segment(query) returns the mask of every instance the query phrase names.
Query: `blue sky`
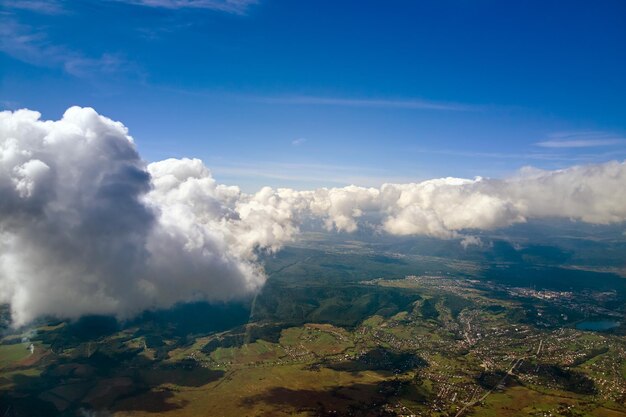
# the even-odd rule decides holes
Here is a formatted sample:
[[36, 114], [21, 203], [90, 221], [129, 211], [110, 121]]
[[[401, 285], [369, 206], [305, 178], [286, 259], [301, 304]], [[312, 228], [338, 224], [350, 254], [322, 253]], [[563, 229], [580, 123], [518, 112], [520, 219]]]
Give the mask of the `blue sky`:
[[20, 1], [0, 0], [0, 104], [4, 109], [29, 108], [41, 111], [45, 118], [57, 119], [71, 105], [92, 106], [100, 113], [126, 124], [146, 161], [185, 156], [202, 158], [220, 181], [253, 190], [263, 185], [302, 188], [355, 184], [376, 186], [383, 182], [404, 182], [444, 176], [506, 176], [526, 165], [547, 169], [626, 158], [626, 1], [438, 1], [128, 0]]

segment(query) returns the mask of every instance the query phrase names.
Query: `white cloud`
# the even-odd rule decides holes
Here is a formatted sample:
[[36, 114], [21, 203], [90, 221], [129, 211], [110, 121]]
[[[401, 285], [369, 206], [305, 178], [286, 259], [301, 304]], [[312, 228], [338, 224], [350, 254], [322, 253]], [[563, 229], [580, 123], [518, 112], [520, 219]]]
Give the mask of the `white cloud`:
[[478, 237], [469, 235], [468, 236], [464, 236], [460, 242], [461, 246], [465, 249], [466, 249], [470, 246], [474, 245], [475, 246], [481, 247], [484, 245], [482, 240]]
[[405, 184], [385, 184], [376, 188], [352, 186], [299, 191], [286, 188], [263, 188], [254, 194], [243, 193], [238, 187], [219, 184], [199, 159], [171, 159], [144, 165], [124, 125], [97, 114], [93, 109], [70, 107], [60, 121], [42, 121], [38, 112], [25, 110], [0, 112], [0, 302], [10, 303], [14, 322], [17, 326], [43, 315], [74, 318], [84, 314], [110, 314], [125, 318], [145, 309], [167, 307], [178, 302], [195, 299], [228, 300], [257, 292], [266, 279], [257, 257], [259, 251], [276, 251], [298, 233], [298, 225], [308, 219], [321, 219], [327, 229], [353, 232], [363, 226], [394, 235], [424, 235], [442, 238], [459, 238], [464, 246], [481, 243], [471, 232], [503, 227], [535, 218], [565, 218], [600, 224], [626, 222], [626, 161], [580, 166], [558, 171], [522, 170], [515, 177], [503, 180], [444, 178]]
[[299, 146], [305, 143], [308, 140], [305, 138], [298, 138], [294, 140], [293, 139], [292, 144], [294, 146]]
[[[396, 235], [426, 235], [443, 238], [454, 238], [464, 231], [473, 229], [486, 230], [504, 227], [530, 219], [552, 217], [569, 219], [598, 224], [608, 224], [626, 221], [626, 162], [609, 162], [603, 164], [578, 166], [558, 171], [522, 170], [516, 177], [503, 180], [477, 178], [473, 180], [453, 178], [445, 178], [407, 184], [385, 184], [378, 189], [351, 187], [349, 191], [365, 201], [354, 205], [342, 204], [338, 214], [328, 211], [327, 215], [330, 222], [337, 215], [345, 225], [362, 217], [378, 217], [380, 227], [386, 232]], [[331, 189], [329, 193], [337, 193], [345, 189]], [[355, 196], [349, 201], [358, 201]]]

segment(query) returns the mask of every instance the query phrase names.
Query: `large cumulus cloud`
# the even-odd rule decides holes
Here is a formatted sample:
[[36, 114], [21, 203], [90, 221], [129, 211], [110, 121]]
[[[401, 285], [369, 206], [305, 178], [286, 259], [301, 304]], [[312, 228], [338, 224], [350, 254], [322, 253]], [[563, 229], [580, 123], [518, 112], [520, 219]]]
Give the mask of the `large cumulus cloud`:
[[60, 121], [41, 121], [39, 113], [25, 110], [0, 113], [0, 302], [10, 302], [14, 324], [23, 324], [39, 316], [77, 317], [83, 314], [112, 314], [125, 318], [146, 308], [165, 307], [188, 299], [226, 300], [253, 292], [264, 283], [263, 269], [255, 262], [258, 250], [275, 250], [296, 231], [290, 220], [292, 204], [286, 204], [272, 190], [263, 190], [254, 196], [244, 196], [237, 188], [217, 185], [199, 160], [169, 160], [145, 166], [124, 126], [99, 115], [94, 110], [74, 107], [68, 110]]
[[60, 122], [39, 121], [39, 113], [24, 110], [0, 113], [0, 301], [11, 303], [14, 322], [24, 323], [43, 313], [69, 317], [81, 312], [108, 313], [124, 309], [124, 298], [136, 292], [135, 277], [146, 257], [146, 232], [155, 221], [154, 213], [138, 200], [150, 187], [150, 180], [123, 125], [102, 117], [92, 110], [73, 108], [68, 110]]
[[86, 314], [113, 314], [124, 318], [145, 309], [163, 307], [191, 299], [228, 300], [256, 292], [266, 280], [257, 258], [260, 251], [275, 251], [296, 235], [302, 220], [321, 219], [326, 229], [353, 232], [362, 226], [393, 235], [425, 235], [443, 238], [461, 238], [464, 245], [480, 242], [470, 232], [503, 227], [533, 218], [558, 217], [603, 224], [626, 221], [626, 163], [618, 162], [574, 167], [559, 171], [522, 170], [516, 177], [503, 180], [446, 178], [408, 184], [385, 184], [379, 188], [349, 187], [301, 191], [265, 188], [254, 194], [245, 194], [237, 187], [218, 184], [201, 161], [194, 159], [171, 159], [146, 165], [141, 159], [125, 127], [86, 108], [73, 107], [59, 121], [42, 121], [37, 111], [0, 112], [0, 302], [10, 303], [14, 323], [18, 326], [44, 314], [71, 318]]

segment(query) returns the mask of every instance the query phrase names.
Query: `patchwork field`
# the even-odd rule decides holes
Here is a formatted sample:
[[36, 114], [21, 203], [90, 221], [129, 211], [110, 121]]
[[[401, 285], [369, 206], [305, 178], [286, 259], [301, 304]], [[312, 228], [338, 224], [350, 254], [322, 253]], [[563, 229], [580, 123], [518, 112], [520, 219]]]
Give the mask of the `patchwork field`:
[[[354, 242], [342, 248], [345, 266], [337, 269], [337, 253], [327, 255], [314, 249], [295, 248], [267, 264], [272, 276], [261, 294], [245, 303], [216, 306], [201, 303], [182, 305], [172, 310], [149, 313], [123, 324], [106, 317], [88, 317], [75, 322], [45, 322], [33, 329], [7, 330], [0, 342], [0, 411], [3, 416], [83, 416], [156, 416], [290, 416], [383, 416], [406, 415], [445, 416], [626, 416], [626, 342], [623, 325], [606, 332], [579, 331], [574, 327], [580, 311], [601, 305], [605, 314], [622, 315], [624, 306], [611, 300], [620, 294], [592, 288], [578, 296], [557, 288], [536, 289], [483, 279], [487, 267], [474, 261], [450, 262], [435, 258], [372, 257], [366, 249]], [[414, 269], [420, 274], [403, 274]]]

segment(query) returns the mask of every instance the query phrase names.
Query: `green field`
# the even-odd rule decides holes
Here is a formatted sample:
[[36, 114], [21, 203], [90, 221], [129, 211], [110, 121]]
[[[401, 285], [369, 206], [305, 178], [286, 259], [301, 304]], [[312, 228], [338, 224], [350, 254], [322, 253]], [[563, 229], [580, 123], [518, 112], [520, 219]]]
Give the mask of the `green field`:
[[443, 258], [373, 255], [367, 244], [352, 241], [338, 246], [336, 253], [294, 246], [266, 261], [270, 279], [257, 298], [220, 306], [197, 303], [152, 313], [124, 323], [101, 317], [85, 318], [75, 322], [44, 323], [29, 332], [36, 349], [32, 356], [27, 349], [29, 343], [15, 343], [22, 333], [8, 329], [0, 342], [0, 414], [9, 411], [14, 415], [79, 416], [89, 410], [119, 416], [192, 416], [357, 415], [498, 416], [544, 415], [561, 416], [626, 416], [626, 340], [622, 328], [606, 333], [579, 332], [562, 317], [587, 306], [594, 289], [579, 298], [550, 300], [539, 293], [516, 293], [497, 282], [483, 280], [481, 274], [489, 270], [476, 260], [450, 261]]

